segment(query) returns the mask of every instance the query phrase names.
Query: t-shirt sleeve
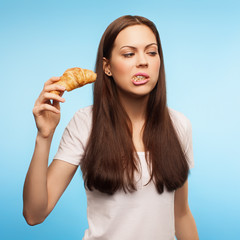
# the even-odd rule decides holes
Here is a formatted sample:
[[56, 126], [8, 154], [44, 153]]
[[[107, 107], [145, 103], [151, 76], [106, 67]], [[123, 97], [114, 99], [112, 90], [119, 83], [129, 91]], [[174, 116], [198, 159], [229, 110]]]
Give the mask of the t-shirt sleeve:
[[62, 136], [56, 155], [55, 154], [54, 159], [62, 160], [72, 164], [75, 165], [79, 165], [83, 156], [88, 139], [91, 126], [91, 117], [87, 112], [82, 109], [81, 109], [77, 112], [76, 112], [65, 129]]
[[194, 167], [193, 145], [192, 140], [192, 126], [190, 120], [185, 116], [183, 114], [172, 109], [170, 109], [170, 115], [174, 125], [179, 137], [183, 150], [188, 162], [189, 166], [190, 169]]
[[184, 152], [187, 158], [189, 166], [190, 169], [194, 167], [194, 160], [193, 151], [192, 134], [192, 127], [191, 123], [189, 119], [187, 119], [185, 132], [184, 147]]

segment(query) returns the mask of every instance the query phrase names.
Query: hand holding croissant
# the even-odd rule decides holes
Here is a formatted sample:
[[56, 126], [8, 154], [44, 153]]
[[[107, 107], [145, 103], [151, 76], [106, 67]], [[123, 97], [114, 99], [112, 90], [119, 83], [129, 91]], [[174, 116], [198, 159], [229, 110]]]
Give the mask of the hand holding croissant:
[[[71, 68], [66, 70], [60, 78], [60, 80], [56, 83], [59, 85], [61, 85], [65, 87], [67, 91], [71, 91], [75, 89], [85, 85], [86, 84], [94, 82], [96, 80], [97, 74], [90, 70], [76, 67], [75, 68]], [[56, 93], [54, 94], [60, 95], [60, 92], [58, 91], [53, 91], [50, 93]]]

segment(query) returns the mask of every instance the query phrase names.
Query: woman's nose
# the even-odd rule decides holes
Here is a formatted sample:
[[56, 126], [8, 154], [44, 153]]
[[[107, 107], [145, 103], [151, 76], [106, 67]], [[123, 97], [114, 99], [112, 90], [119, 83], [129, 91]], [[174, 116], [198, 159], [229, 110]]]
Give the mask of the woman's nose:
[[144, 53], [140, 53], [138, 54], [137, 63], [137, 67], [148, 67], [148, 62], [146, 57]]

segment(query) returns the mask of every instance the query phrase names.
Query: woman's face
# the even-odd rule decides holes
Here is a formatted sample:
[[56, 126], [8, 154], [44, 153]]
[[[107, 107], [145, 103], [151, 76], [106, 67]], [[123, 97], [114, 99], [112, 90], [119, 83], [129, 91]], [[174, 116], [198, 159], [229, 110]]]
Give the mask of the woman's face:
[[105, 70], [106, 74], [110, 74], [113, 78], [117, 86], [118, 91], [121, 96], [131, 96], [135, 97], [146, 96], [152, 91], [156, 84], [158, 80], [160, 64], [160, 57], [158, 53], [158, 49], [156, 37], [150, 28], [144, 25], [135, 25], [126, 28], [120, 32], [115, 40], [112, 52], [111, 58], [105, 66]]

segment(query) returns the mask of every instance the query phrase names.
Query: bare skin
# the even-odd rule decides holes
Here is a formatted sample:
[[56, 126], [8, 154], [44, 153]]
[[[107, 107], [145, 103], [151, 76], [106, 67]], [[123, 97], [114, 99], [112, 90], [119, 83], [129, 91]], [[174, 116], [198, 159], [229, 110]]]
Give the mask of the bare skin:
[[[57, 160], [53, 161], [48, 168], [48, 160], [51, 143], [54, 132], [60, 120], [60, 103], [65, 101], [62, 97], [51, 93], [49, 91], [58, 90], [62, 92], [66, 89], [54, 83], [60, 79], [57, 77], [53, 77], [46, 82], [42, 91], [35, 103], [33, 110], [33, 114], [35, 119], [38, 132], [36, 139], [36, 143], [34, 153], [29, 168], [25, 181], [23, 193], [23, 214], [26, 220], [29, 225], [35, 225], [41, 223], [49, 214], [68, 185], [77, 169], [77, 166]], [[50, 99], [53, 101], [51, 105]]]
[[196, 224], [190, 209], [188, 202], [188, 181], [186, 181], [184, 185], [175, 192], [174, 206], [175, 218], [175, 226], [176, 236], [178, 240], [199, 240]]

